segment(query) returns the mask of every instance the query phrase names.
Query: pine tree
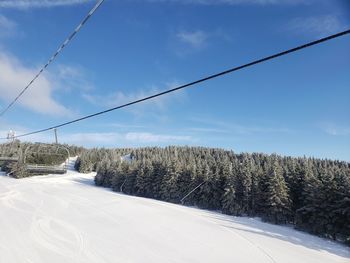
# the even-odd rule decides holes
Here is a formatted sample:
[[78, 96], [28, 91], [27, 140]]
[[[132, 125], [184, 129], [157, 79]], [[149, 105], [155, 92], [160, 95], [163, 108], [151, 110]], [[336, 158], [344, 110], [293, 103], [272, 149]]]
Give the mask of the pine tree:
[[156, 161], [152, 163], [153, 167], [153, 173], [151, 177], [152, 187], [152, 197], [157, 199], [161, 199], [162, 195], [161, 196], [163, 178], [166, 172], [164, 165], [159, 161]]
[[296, 215], [295, 222], [296, 226], [300, 229], [309, 231], [315, 233], [319, 232], [314, 228], [318, 226], [317, 220], [318, 214], [317, 216], [318, 207], [320, 202], [319, 198], [320, 198], [322, 183], [313, 173], [308, 173], [304, 180], [302, 191], [301, 195], [304, 200], [303, 203], [304, 205], [296, 211]]
[[179, 202], [181, 198], [179, 193], [178, 188], [177, 182], [180, 175], [180, 168], [178, 164], [177, 164], [175, 160], [170, 161], [172, 162], [167, 163], [165, 170], [165, 174], [163, 178], [161, 189], [161, 198], [164, 200], [171, 202]]
[[336, 200], [332, 210], [333, 225], [335, 233], [343, 240], [350, 245], [350, 174], [346, 175], [346, 173], [339, 169], [335, 174], [335, 178], [337, 186], [337, 200]]
[[227, 183], [225, 188], [224, 191], [222, 203], [222, 211], [227, 214], [232, 215], [239, 215], [240, 208], [237, 202], [236, 203], [236, 198], [235, 185], [233, 176], [232, 176], [228, 179], [228, 183]]
[[196, 178], [198, 185], [203, 184], [194, 192], [196, 199], [196, 205], [197, 205], [202, 208], [208, 208], [209, 206], [209, 198], [211, 198], [207, 195], [210, 193], [211, 189], [211, 185], [208, 185], [210, 181], [211, 179], [212, 181], [212, 174], [210, 170], [208, 163], [204, 163], [201, 168], [202, 168], [200, 172], [199, 170], [200, 175]]
[[241, 215], [248, 214], [251, 195], [252, 178], [251, 173], [251, 163], [246, 154], [243, 158], [242, 162], [240, 162], [237, 171], [237, 175], [235, 178], [235, 202], [237, 202], [237, 206], [240, 207], [236, 214]]
[[130, 164], [125, 162], [125, 165], [123, 171], [125, 175], [125, 180], [123, 183], [123, 189], [122, 187], [123, 193], [124, 193], [132, 195], [135, 194], [136, 190], [136, 184], [137, 172], [138, 166], [137, 168], [137, 163], [134, 162]]
[[136, 179], [136, 186], [139, 195], [146, 197], [154, 197], [153, 188], [153, 177], [155, 173], [154, 172], [152, 163], [148, 160], [146, 159], [141, 165], [139, 169], [139, 173]]
[[277, 224], [281, 223], [285, 223], [289, 221], [290, 213], [291, 212], [290, 207], [290, 203], [287, 186], [283, 177], [281, 168], [276, 159], [272, 165], [268, 174], [266, 183], [267, 187], [267, 191], [265, 196], [266, 206], [266, 212], [265, 219], [272, 222]]
[[111, 162], [109, 158], [105, 157], [98, 165], [97, 169], [97, 173], [95, 177], [95, 184], [99, 186], [110, 187], [111, 185], [111, 181], [112, 179], [109, 172], [111, 164]]
[[[120, 162], [112, 165], [113, 168], [112, 169], [108, 171], [108, 177], [112, 178], [111, 181], [111, 186], [114, 191], [120, 192], [122, 191], [122, 187], [125, 181], [126, 177], [125, 172], [125, 168], [123, 170], [122, 165]], [[125, 165], [123, 166], [125, 167]]]

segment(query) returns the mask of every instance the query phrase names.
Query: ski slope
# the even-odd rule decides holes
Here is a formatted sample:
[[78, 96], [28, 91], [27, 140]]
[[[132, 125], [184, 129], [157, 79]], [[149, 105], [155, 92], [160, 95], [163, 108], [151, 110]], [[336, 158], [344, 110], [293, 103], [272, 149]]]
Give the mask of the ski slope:
[[116, 193], [104, 188], [95, 187], [93, 183], [94, 174], [81, 174], [71, 170], [67, 174], [36, 177], [17, 180], [4, 176], [0, 176], [0, 263], [53, 263], [148, 262], [156, 263], [173, 262], [231, 262], [242, 262], [255, 263], [276, 262], [280, 263], [297, 262], [317, 263], [350, 262], [350, 251], [348, 247], [282, 226], [267, 224], [256, 219], [227, 216], [217, 213], [167, 203], [149, 199], [134, 197]]

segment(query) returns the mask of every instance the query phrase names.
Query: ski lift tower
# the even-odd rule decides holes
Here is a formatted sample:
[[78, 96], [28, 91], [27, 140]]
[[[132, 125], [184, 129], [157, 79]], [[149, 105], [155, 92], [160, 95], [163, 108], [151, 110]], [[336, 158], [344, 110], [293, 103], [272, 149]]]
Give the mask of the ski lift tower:
[[16, 136], [16, 132], [12, 130], [10, 130], [7, 135], [7, 139], [11, 142], [14, 142], [14, 140]]

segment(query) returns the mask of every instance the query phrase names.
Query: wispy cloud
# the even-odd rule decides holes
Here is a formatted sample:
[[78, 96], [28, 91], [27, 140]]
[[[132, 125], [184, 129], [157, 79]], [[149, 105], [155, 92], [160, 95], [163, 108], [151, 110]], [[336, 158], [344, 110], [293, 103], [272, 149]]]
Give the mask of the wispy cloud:
[[108, 123], [110, 124], [106, 124], [106, 126], [114, 128], [123, 129], [143, 129], [147, 127], [143, 125], [138, 125], [123, 123]]
[[284, 127], [275, 127], [252, 125], [245, 125], [231, 122], [227, 122], [207, 119], [201, 118], [192, 118], [191, 120], [196, 123], [202, 124], [200, 127], [190, 128], [190, 130], [195, 132], [214, 133], [223, 133], [241, 135], [248, 135], [262, 133], [292, 133], [292, 130]]
[[190, 136], [167, 135], [163, 134], [143, 133], [136, 132], [131, 132], [126, 134], [125, 138], [129, 141], [144, 143], [166, 143], [183, 142], [187, 142], [192, 140], [192, 137]]
[[350, 126], [339, 125], [337, 124], [332, 123], [328, 122], [330, 123], [323, 123], [320, 125], [322, 130], [326, 133], [333, 136], [349, 136], [350, 134]]
[[299, 34], [314, 34], [318, 36], [323, 36], [331, 33], [335, 33], [344, 29], [345, 25], [343, 24], [338, 16], [331, 14], [332, 15], [326, 15], [317, 16], [309, 17], [305, 17], [307, 18], [300, 17], [293, 19], [288, 25], [289, 30], [293, 31]]
[[42, 8], [64, 6], [74, 5], [87, 3], [93, 1], [91, 0], [1, 0], [0, 3], [0, 8], [15, 8], [19, 9], [34, 8]]
[[76, 93], [77, 91], [82, 92], [87, 92], [93, 90], [94, 86], [92, 82], [91, 77], [92, 73], [87, 71], [86, 69], [78, 65], [57, 64], [50, 69], [51, 80], [55, 81], [54, 89], [55, 87], [61, 91], [73, 91]]
[[[194, 141], [194, 138], [188, 135], [183, 135], [165, 134], [145, 132], [99, 132], [65, 133], [61, 134], [59, 131], [58, 138], [60, 143], [65, 143], [69, 144], [82, 145], [90, 147], [109, 146], [121, 147], [134, 146], [161, 145], [184, 144], [188, 144]], [[54, 141], [53, 133], [50, 131], [45, 133], [37, 134], [26, 137], [20, 139], [24, 141], [35, 142], [42, 142], [49, 143]], [[23, 134], [29, 130], [18, 127], [20, 129], [16, 129], [17, 134]], [[6, 137], [8, 130], [2, 129], [0, 132], [0, 137]]]
[[264, 5], [291, 5], [304, 4], [308, 4], [312, 2], [315, 2], [315, 0], [147, 0], [150, 2], [162, 2], [167, 3], [165, 2], [173, 3], [188, 4], [209, 5]]
[[119, 133], [110, 132], [106, 132], [96, 133], [91, 132], [89, 133], [78, 133], [66, 134], [62, 136], [59, 137], [60, 141], [66, 143], [70, 144], [83, 145], [87, 143], [87, 141], [90, 146], [98, 146], [115, 145], [121, 141], [123, 137], [123, 135]]
[[183, 29], [179, 30], [172, 34], [170, 38], [171, 42], [170, 41], [170, 46], [173, 52], [180, 57], [184, 57], [190, 54], [196, 53], [201, 51], [212, 45], [225, 42], [232, 43], [234, 39], [231, 34], [227, 34], [223, 29], [219, 27], [219, 28], [212, 30], [207, 30], [205, 31], [201, 29]]
[[177, 39], [186, 44], [188, 44], [194, 48], [200, 48], [204, 46], [205, 45], [208, 38], [209, 37], [208, 34], [203, 31], [199, 30], [190, 32], [182, 31], [176, 34]]
[[0, 37], [6, 37], [11, 36], [15, 34], [17, 30], [17, 25], [16, 23], [5, 16], [0, 14]]
[[[10, 54], [0, 50], [0, 99], [5, 102], [5, 104], [12, 100], [29, 82], [38, 71], [39, 69], [28, 67], [22, 64], [20, 60]], [[18, 104], [19, 104], [26, 108], [39, 113], [64, 116], [71, 115], [71, 111], [54, 99], [53, 94], [54, 85], [48, 74], [38, 78], [31, 88], [18, 100]]]
[[231, 132], [227, 129], [219, 128], [201, 127], [191, 127], [193, 128], [188, 128], [187, 130], [192, 132], [209, 133], [229, 133]]
[[[113, 93], [105, 95], [86, 93], [82, 95], [84, 99], [90, 103], [98, 106], [107, 107], [113, 107], [117, 106], [152, 95], [164, 90], [173, 88], [179, 85], [178, 82], [173, 82], [169, 83], [166, 83], [162, 89], [161, 89], [156, 86], [152, 86], [148, 89], [140, 89], [135, 92], [131, 92], [127, 93], [123, 91], [117, 91]], [[143, 102], [140, 104], [130, 107], [129, 111], [137, 115], [148, 114], [150, 110], [154, 109], [162, 111], [166, 109], [171, 103], [175, 101], [180, 102], [186, 100], [186, 93], [183, 91], [179, 91], [169, 96], [167, 95], [162, 96]]]
[[184, 143], [188, 143], [194, 140], [191, 136], [183, 135], [161, 134], [145, 132], [130, 132], [126, 133], [106, 132], [102, 132], [100, 133], [78, 133], [66, 134], [60, 137], [61, 142], [72, 144], [81, 145], [86, 145], [87, 143], [91, 146], [134, 146], [157, 145], [171, 144]]

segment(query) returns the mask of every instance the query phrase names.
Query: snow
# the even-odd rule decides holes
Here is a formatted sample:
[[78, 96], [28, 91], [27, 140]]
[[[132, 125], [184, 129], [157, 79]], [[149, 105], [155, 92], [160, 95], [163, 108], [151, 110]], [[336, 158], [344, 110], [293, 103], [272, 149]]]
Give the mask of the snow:
[[120, 157], [120, 158], [122, 162], [125, 161], [129, 163], [131, 163], [133, 159], [131, 155], [132, 154], [129, 154], [125, 155]]
[[[0, 262], [10, 263], [15, 262], [47, 263], [108, 262], [202, 262], [263, 262], [302, 262], [315, 263], [350, 262], [350, 252], [349, 248], [337, 243], [297, 231], [289, 227], [272, 225], [253, 218], [228, 216], [213, 212], [142, 198], [115, 193], [107, 189], [94, 186], [93, 181], [94, 174], [82, 174], [69, 170], [67, 174], [32, 177], [18, 180], [0, 175]], [[75, 159], [70, 160], [71, 169]]]

